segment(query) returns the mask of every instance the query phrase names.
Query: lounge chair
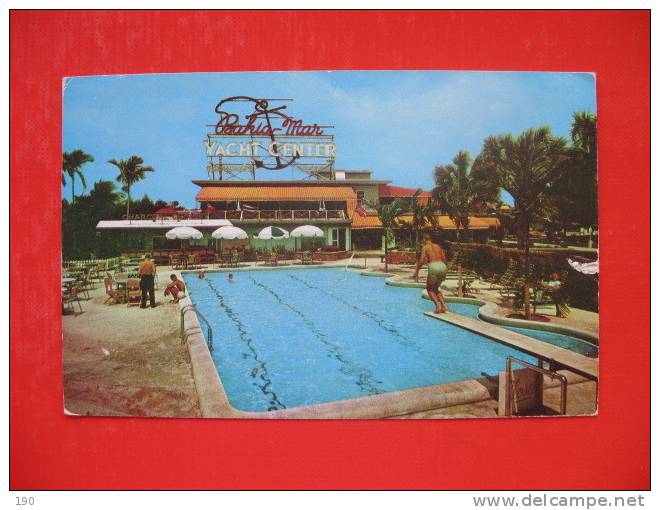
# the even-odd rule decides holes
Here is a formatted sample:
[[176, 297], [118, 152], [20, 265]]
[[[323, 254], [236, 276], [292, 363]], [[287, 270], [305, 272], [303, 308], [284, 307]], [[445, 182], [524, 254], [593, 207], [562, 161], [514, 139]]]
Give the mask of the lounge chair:
[[[538, 307], [548, 305], [555, 305], [555, 313], [565, 317], [570, 313], [570, 309], [566, 302], [566, 300], [560, 289], [558, 294], [542, 282], [539, 282], [534, 289], [531, 298], [531, 304], [533, 308], [533, 313], [536, 314]], [[568, 276], [567, 271], [560, 271], [560, 281], [565, 282]]]
[[507, 267], [504, 273], [500, 274], [494, 274], [489, 277], [483, 277], [483, 280], [490, 284], [490, 290], [498, 290], [504, 286], [503, 283], [510, 282], [511, 278], [514, 277], [517, 272], [518, 268], [518, 262], [514, 257], [509, 258]]
[[230, 267], [238, 267], [241, 260], [241, 255], [235, 250], [231, 253], [230, 257], [230, 261], [229, 263]]

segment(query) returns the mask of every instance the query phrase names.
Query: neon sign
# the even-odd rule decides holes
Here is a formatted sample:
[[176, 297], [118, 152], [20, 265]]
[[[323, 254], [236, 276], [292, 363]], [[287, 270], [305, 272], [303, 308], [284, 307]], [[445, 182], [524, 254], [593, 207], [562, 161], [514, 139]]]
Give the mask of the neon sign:
[[204, 142], [210, 171], [214, 168], [238, 168], [251, 162], [256, 169], [279, 170], [295, 164], [299, 166], [311, 166], [325, 157], [324, 165], [332, 164], [336, 155], [336, 148], [333, 135], [328, 132], [333, 126], [308, 123], [285, 112], [287, 105], [271, 105], [275, 101], [281, 102], [290, 100], [259, 99], [246, 96], [234, 96], [220, 100], [214, 109], [218, 117], [212, 131]]

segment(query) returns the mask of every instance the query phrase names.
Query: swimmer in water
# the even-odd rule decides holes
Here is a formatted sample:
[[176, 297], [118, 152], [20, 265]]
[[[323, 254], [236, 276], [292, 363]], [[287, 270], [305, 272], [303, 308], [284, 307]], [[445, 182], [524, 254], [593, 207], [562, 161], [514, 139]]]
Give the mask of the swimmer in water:
[[204, 279], [205, 277], [205, 271], [203, 270], [201, 270], [198, 275], [199, 280], [200, 279]]
[[233, 283], [234, 281], [234, 277], [232, 273], [231, 272], [228, 276], [228, 281], [229, 283]]

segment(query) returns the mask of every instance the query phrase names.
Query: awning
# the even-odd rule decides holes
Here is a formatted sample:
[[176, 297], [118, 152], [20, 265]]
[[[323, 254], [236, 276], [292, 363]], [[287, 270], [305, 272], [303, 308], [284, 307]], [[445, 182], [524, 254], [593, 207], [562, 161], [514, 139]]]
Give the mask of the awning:
[[[377, 228], [383, 228], [378, 216], [373, 215], [367, 216], [362, 216], [355, 214], [352, 219], [352, 228], [356, 229]], [[487, 229], [491, 227], [499, 227], [500, 223], [497, 218], [489, 217], [478, 217], [470, 216], [469, 230], [476, 230]], [[435, 215], [436, 221], [438, 227], [447, 230], [455, 230], [456, 228], [452, 220], [447, 215]], [[412, 214], [405, 214], [398, 217], [400, 222], [407, 223], [412, 223]]]
[[238, 186], [216, 187], [203, 187], [196, 196], [197, 202], [214, 201], [285, 201], [289, 202], [304, 201], [357, 201], [357, 196], [351, 187], [333, 186], [275, 186], [271, 187], [263, 186], [258, 187], [252, 186], [242, 187]]
[[358, 214], [354, 214], [351, 225], [353, 229], [381, 228], [382, 228], [382, 224], [377, 216], [362, 216]]
[[103, 220], [99, 221], [96, 227], [97, 230], [126, 230], [130, 231], [151, 230], [168, 230], [180, 226], [186, 226], [206, 229], [211, 228], [215, 229], [224, 226], [231, 225], [230, 220], [220, 219], [177, 220], [173, 219], [159, 219], [157, 220], [133, 220], [130, 222], [127, 220]]
[[500, 227], [500, 222], [498, 218], [492, 217], [470, 217], [470, 226], [469, 224], [470, 229], [486, 229], [492, 227], [496, 228]]

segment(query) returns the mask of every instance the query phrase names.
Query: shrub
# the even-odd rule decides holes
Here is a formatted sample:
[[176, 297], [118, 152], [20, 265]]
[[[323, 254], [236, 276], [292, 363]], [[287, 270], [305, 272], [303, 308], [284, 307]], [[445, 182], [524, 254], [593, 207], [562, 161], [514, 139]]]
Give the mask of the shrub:
[[[553, 272], [564, 275], [562, 279], [569, 306], [597, 312], [598, 308], [598, 276], [585, 275], [572, 269], [567, 262], [567, 258], [586, 260], [583, 252], [577, 252], [569, 250], [532, 250], [530, 254], [530, 263], [533, 269], [531, 275], [533, 281], [547, 280]], [[461, 259], [466, 268], [470, 269], [483, 276], [489, 276], [493, 274], [503, 274], [507, 269], [509, 258], [514, 257], [522, 264], [524, 257], [524, 251], [516, 248], [504, 248], [496, 246], [471, 243], [467, 244], [463, 243], [461, 247]], [[450, 243], [448, 256], [450, 260], [457, 247], [455, 243]]]

